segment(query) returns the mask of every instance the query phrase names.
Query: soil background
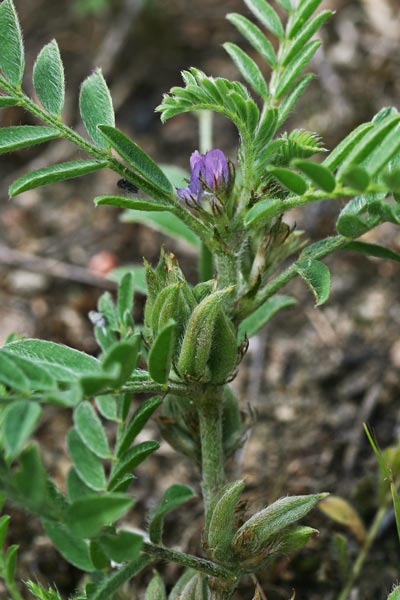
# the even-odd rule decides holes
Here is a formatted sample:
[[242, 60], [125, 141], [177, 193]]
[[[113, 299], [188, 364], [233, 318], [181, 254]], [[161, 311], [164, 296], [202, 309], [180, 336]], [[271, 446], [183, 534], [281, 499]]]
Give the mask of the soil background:
[[[283, 495], [328, 491], [353, 503], [368, 526], [376, 513], [377, 465], [362, 429], [363, 420], [371, 424], [382, 448], [399, 443], [400, 423], [398, 406], [400, 355], [400, 265], [342, 252], [326, 260], [333, 274], [332, 294], [327, 304], [314, 310], [313, 299], [301, 281], [295, 281], [286, 290], [299, 298], [298, 310], [286, 310], [252, 340], [235, 387], [242, 399], [244, 412], [252, 404], [253, 426], [245, 443], [229, 466], [232, 478], [242, 469], [247, 481], [246, 496], [250, 509], [257, 509]], [[0, 343], [12, 332], [59, 341], [93, 354], [97, 352], [88, 317], [102, 291], [111, 285], [101, 275], [114, 266], [140, 264], [143, 256], [155, 263], [161, 242], [175, 252], [193, 282], [196, 278], [196, 260], [190, 248], [138, 225], [120, 223], [118, 209], [93, 207], [94, 195], [116, 192], [117, 176], [105, 171], [86, 178], [26, 193], [8, 202], [7, 186], [24, 172], [80, 155], [65, 142], [57, 142], [2, 157], [0, 164]], [[164, 91], [180, 83], [180, 70], [194, 65], [215, 76], [239, 77], [220, 44], [229, 39], [241, 43], [240, 36], [223, 17], [229, 11], [248, 12], [239, 0], [142, 0], [109, 0], [99, 12], [82, 14], [83, 0], [15, 0], [24, 33], [27, 58], [25, 89], [32, 93], [31, 72], [37, 52], [54, 36], [58, 41], [66, 68], [67, 86], [65, 121], [80, 129], [78, 106], [79, 84], [96, 65], [102, 67], [114, 98], [118, 126], [128, 133], [156, 159], [187, 168], [190, 154], [197, 146], [197, 123], [191, 115], [176, 117], [163, 126], [154, 111]], [[285, 126], [317, 130], [329, 150], [353, 127], [370, 119], [382, 106], [400, 106], [400, 14], [397, 0], [326, 0], [322, 6], [338, 11], [322, 31], [324, 44], [311, 65], [318, 75]], [[320, 530], [321, 536], [296, 556], [278, 560], [257, 577], [267, 600], [288, 599], [295, 588], [298, 600], [330, 600], [337, 597], [342, 584], [332, 542], [337, 533], [347, 536], [352, 561], [360, 548], [352, 533], [315, 510], [308, 521]], [[79, 575], [53, 550], [35, 518], [7, 506], [12, 518], [8, 542], [20, 544], [18, 571], [20, 580], [36, 579], [56, 585], [66, 599], [80, 585]], [[383, 600], [399, 577], [400, 555], [393, 515], [390, 510], [352, 592], [351, 600]], [[160, 450], [138, 470], [133, 492], [137, 499], [130, 523], [143, 528], [145, 512], [171, 482], [189, 483], [198, 490], [196, 473], [163, 442]], [[47, 410], [37, 433], [43, 447], [44, 459], [56, 481], [62, 486], [70, 464], [63, 439], [71, 421], [68, 412], [53, 408]], [[197, 552], [202, 525], [201, 502], [195, 501], [167, 518], [168, 542], [186, 551]], [[341, 204], [331, 202], [289, 216], [312, 240], [331, 234]], [[215, 119], [214, 141], [235, 161], [236, 133], [224, 119]], [[367, 237], [400, 252], [400, 232], [385, 224]], [[1, 111], [0, 126], [32, 123], [31, 117], [12, 107]], [[143, 572], [127, 597], [141, 599], [152, 572]], [[237, 600], [251, 600], [256, 582], [248, 579], [237, 594]], [[158, 565], [170, 587], [180, 573], [176, 566]], [[143, 439], [161, 439], [154, 423], [145, 430]], [[140, 320], [144, 297], [138, 296], [134, 315]], [[9, 598], [0, 582], [0, 599]]]

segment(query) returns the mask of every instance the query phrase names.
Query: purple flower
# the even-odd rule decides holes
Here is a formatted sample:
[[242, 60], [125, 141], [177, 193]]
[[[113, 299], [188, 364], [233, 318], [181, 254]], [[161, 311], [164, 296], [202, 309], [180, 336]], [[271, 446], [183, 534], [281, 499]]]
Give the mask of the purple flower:
[[189, 185], [185, 188], [178, 188], [177, 192], [180, 197], [190, 204], [200, 204], [201, 200], [203, 194], [213, 195], [226, 189], [229, 183], [229, 167], [228, 162], [223, 152], [219, 149], [213, 149], [201, 155], [197, 150], [193, 152], [190, 159], [191, 173], [191, 177]]

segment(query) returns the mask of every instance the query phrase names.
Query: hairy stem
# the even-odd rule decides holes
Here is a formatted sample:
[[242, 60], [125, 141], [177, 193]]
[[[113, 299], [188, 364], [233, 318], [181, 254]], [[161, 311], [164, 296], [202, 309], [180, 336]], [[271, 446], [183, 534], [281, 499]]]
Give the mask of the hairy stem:
[[202, 487], [205, 510], [205, 521], [207, 525], [210, 516], [209, 511], [214, 498], [225, 482], [224, 463], [222, 440], [222, 387], [215, 387], [209, 389], [199, 400], [198, 407], [201, 447]]
[[222, 579], [235, 581], [236, 577], [232, 572], [222, 566], [205, 559], [201, 558], [168, 548], [147, 542], [145, 542], [143, 546], [143, 551], [154, 559], [160, 559], [177, 563], [188, 568], [192, 568], [211, 577], [216, 577]]

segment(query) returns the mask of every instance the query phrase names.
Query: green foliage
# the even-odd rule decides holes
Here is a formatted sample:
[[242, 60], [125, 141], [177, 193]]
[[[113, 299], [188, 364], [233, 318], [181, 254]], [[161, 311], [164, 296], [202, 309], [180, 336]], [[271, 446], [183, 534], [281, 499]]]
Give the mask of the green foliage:
[[79, 100], [81, 116], [87, 132], [96, 145], [102, 148], [106, 149], [110, 147], [109, 143], [99, 131], [98, 126], [102, 125], [106, 126], [114, 126], [115, 122], [114, 112], [110, 93], [104, 78], [99, 68], [83, 82], [81, 87]]
[[41, 50], [34, 66], [33, 75], [33, 81], [36, 93], [40, 101], [46, 110], [55, 116], [60, 116], [62, 112], [64, 104], [65, 89], [64, 70], [57, 42], [54, 39]]
[[22, 35], [19, 22], [12, 0], [4, 0], [0, 5], [0, 45], [2, 50], [0, 54], [0, 69], [8, 82], [14, 86], [18, 87], [21, 85], [25, 66], [24, 52]]
[[[240, 575], [265, 567], [272, 556], [301, 549], [317, 531], [297, 524], [325, 495], [284, 497], [245, 520], [241, 497], [244, 481], [224, 483], [223, 464], [240, 445], [247, 425], [237, 399], [228, 385], [245, 351], [247, 338], [259, 331], [280, 310], [295, 304], [296, 299], [276, 293], [297, 274], [305, 280], [319, 305], [329, 299], [331, 274], [322, 259], [339, 248], [400, 262], [398, 252], [356, 239], [384, 221], [400, 225], [400, 116], [395, 108], [383, 108], [370, 122], [360, 125], [321, 161], [311, 158], [325, 151], [319, 136], [302, 129], [276, 135], [314, 75], [304, 73], [321, 42], [313, 37], [332, 14], [329, 9], [315, 14], [323, 0], [277, 0], [278, 11], [266, 0], [244, 0], [258, 24], [234, 12], [227, 16], [256, 53], [252, 55], [230, 42], [223, 44], [249, 88], [237, 81], [209, 76], [195, 68], [182, 72], [184, 86], [172, 88], [157, 109], [163, 122], [183, 112], [214, 111], [230, 119], [240, 133], [236, 165], [218, 150], [192, 156], [191, 175], [177, 167], [160, 165], [115, 126], [111, 95], [99, 68], [83, 81], [79, 96], [80, 114], [90, 140], [83, 138], [61, 121], [65, 93], [63, 65], [55, 39], [42, 49], [33, 68], [33, 84], [38, 103], [23, 93], [24, 55], [21, 31], [12, 0], [0, 2], [0, 108], [20, 105], [43, 123], [0, 128], [0, 153], [15, 151], [58, 138], [66, 139], [89, 155], [79, 160], [47, 166], [18, 178], [10, 187], [11, 198], [27, 190], [89, 174], [107, 166], [132, 186], [130, 195], [102, 195], [94, 203], [122, 208], [125, 222], [143, 223], [171, 237], [185, 241], [202, 255], [201, 276], [208, 280], [193, 286], [187, 282], [174, 256], [163, 251], [157, 267], [120, 267], [110, 277], [119, 282], [116, 300], [108, 291], [99, 298], [97, 312], [90, 313], [100, 350], [99, 359], [52, 342], [10, 339], [0, 350], [1, 447], [0, 491], [8, 499], [38, 516], [52, 542], [65, 559], [91, 576], [81, 598], [108, 600], [155, 557], [175, 560], [187, 569], [170, 594], [170, 600], [207, 600], [209, 580], [221, 587], [221, 598], [233, 596]], [[193, 489], [173, 483], [151, 510], [146, 538], [116, 526], [135, 502], [128, 492], [136, 470], [161, 444], [138, 436], [162, 402], [163, 410], [159, 420], [162, 435], [171, 445], [200, 466], [205, 504], [204, 548], [208, 561], [163, 547], [164, 515], [192, 497]], [[73, 426], [66, 435], [71, 465], [64, 495], [48, 477], [37, 445], [30, 441], [41, 416], [41, 405], [49, 403], [73, 409]], [[336, 223], [338, 234], [310, 245], [284, 221], [286, 211], [318, 201], [346, 199]], [[398, 450], [392, 449], [382, 455], [371, 441], [380, 465], [379, 493], [381, 502], [393, 501], [398, 525], [400, 518], [397, 478]], [[17, 600], [14, 581], [17, 546], [11, 546], [0, 555], [0, 574]], [[336, 519], [361, 534], [360, 524], [347, 504], [333, 499], [328, 504]], [[166, 600], [166, 588], [156, 572], [146, 589], [146, 600]], [[133, 322], [134, 292], [147, 294], [143, 327]], [[40, 600], [59, 600], [58, 592], [29, 582], [29, 589]], [[8, 516], [0, 518], [0, 541], [5, 544]], [[131, 413], [133, 395], [140, 406]], [[258, 59], [268, 64], [266, 73]]]
[[164, 492], [162, 497], [152, 510], [150, 515], [148, 528], [150, 540], [157, 544], [162, 543], [164, 520], [165, 514], [189, 500], [194, 496], [194, 491], [189, 487], [184, 485], [174, 484]]
[[94, 172], [107, 166], [107, 161], [85, 160], [80, 160], [57, 164], [42, 168], [22, 176], [13, 182], [9, 189], [9, 196], [13, 197], [25, 191], [46, 185], [67, 180], [85, 175]]

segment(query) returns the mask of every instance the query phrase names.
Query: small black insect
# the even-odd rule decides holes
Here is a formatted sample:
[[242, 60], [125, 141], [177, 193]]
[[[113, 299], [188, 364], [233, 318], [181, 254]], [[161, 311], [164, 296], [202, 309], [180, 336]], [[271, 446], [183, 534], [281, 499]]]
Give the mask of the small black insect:
[[130, 182], [126, 179], [121, 179], [117, 181], [117, 186], [121, 189], [129, 193], [136, 194], [139, 190], [139, 188], [135, 185]]

